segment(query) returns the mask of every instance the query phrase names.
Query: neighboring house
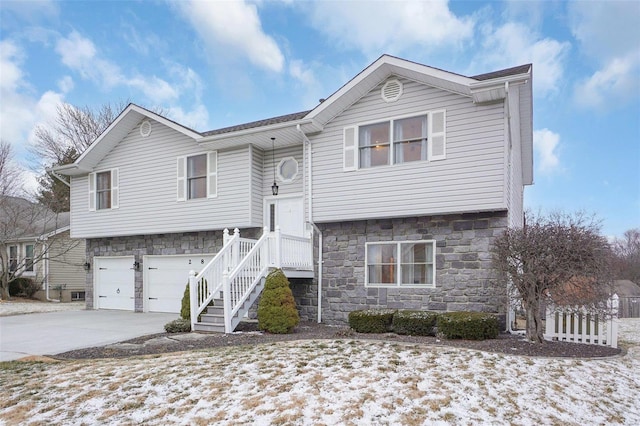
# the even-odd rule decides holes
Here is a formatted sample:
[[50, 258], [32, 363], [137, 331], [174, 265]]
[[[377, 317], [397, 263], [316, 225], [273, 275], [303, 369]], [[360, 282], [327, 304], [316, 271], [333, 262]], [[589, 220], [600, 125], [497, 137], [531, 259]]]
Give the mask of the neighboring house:
[[614, 291], [619, 297], [619, 318], [640, 318], [640, 286], [629, 280], [616, 280], [614, 283]]
[[84, 269], [86, 247], [84, 240], [70, 239], [70, 213], [66, 212], [57, 214], [44, 207], [21, 198], [4, 196], [0, 198], [0, 243], [6, 256], [0, 264], [0, 272], [6, 264], [10, 275], [29, 278], [41, 285], [41, 290], [36, 293], [35, 297], [44, 300], [50, 299], [63, 301], [84, 300], [86, 273]]
[[[200, 133], [133, 104], [128, 106], [74, 164], [58, 167], [57, 172], [71, 177], [71, 237], [87, 239], [87, 259], [92, 268], [87, 277], [87, 308], [178, 312], [189, 269], [207, 274], [208, 292], [220, 285], [224, 268], [232, 278], [231, 293], [243, 277], [254, 294], [260, 291], [260, 276], [249, 279], [250, 269], [236, 270], [266, 226], [269, 241], [262, 255], [270, 266], [281, 266], [292, 280], [292, 288], [303, 319], [321, 318], [326, 323], [345, 323], [350, 310], [381, 307], [451, 311], [469, 310], [506, 314], [506, 283], [496, 281], [491, 265], [491, 243], [506, 227], [523, 225], [523, 186], [532, 184], [532, 68], [529, 64], [469, 78], [385, 54], [312, 110]], [[256, 296], [232, 301], [232, 309], [242, 315]], [[228, 255], [226, 268], [206, 267], [215, 255]], [[264, 276], [264, 268], [256, 263], [252, 268]], [[246, 241], [232, 237], [235, 227]]]

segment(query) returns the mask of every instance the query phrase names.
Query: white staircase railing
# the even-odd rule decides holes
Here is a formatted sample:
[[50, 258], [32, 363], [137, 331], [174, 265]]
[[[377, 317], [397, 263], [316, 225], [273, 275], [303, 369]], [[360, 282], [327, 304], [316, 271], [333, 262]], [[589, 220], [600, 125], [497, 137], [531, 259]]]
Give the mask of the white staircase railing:
[[239, 229], [235, 228], [233, 236], [230, 236], [228, 229], [224, 229], [223, 240], [223, 247], [211, 261], [205, 266], [201, 272], [196, 275], [192, 270], [189, 275], [190, 297], [190, 311], [192, 330], [198, 320], [198, 316], [203, 312], [213, 299], [216, 293], [222, 291], [223, 279], [224, 272], [227, 271], [241, 259], [245, 252], [249, 251], [252, 240], [245, 239], [241, 239], [239, 233]]
[[258, 284], [266, 275], [269, 268], [280, 268], [313, 271], [313, 250], [311, 238], [307, 238], [281, 234], [278, 226], [273, 234], [265, 226], [263, 234], [258, 240], [240, 238], [239, 229], [235, 229], [231, 237], [228, 230], [224, 229], [223, 247], [211, 261], [197, 274], [192, 270], [189, 275], [191, 328], [194, 330], [199, 317], [216, 296], [222, 293], [223, 297], [225, 333], [231, 333], [241, 318], [240, 311]]
[[223, 273], [223, 293], [224, 307], [225, 333], [231, 333], [241, 318], [237, 313], [254, 290], [259, 281], [265, 276], [269, 268], [268, 261], [268, 246], [267, 244], [269, 236], [268, 229], [265, 226], [263, 235], [252, 247], [250, 251], [245, 255], [232, 271]]

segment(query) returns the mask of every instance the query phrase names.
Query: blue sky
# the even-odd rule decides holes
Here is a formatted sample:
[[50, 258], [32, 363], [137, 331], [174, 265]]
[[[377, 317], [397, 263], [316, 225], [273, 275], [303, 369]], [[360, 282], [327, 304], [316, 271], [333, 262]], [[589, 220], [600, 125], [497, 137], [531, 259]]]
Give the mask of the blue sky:
[[0, 136], [15, 146], [19, 162], [34, 167], [27, 150], [35, 126], [50, 123], [59, 103], [94, 106], [128, 100], [150, 108], [161, 108], [169, 118], [202, 131], [314, 108], [320, 98], [325, 98], [384, 53], [466, 75], [473, 75], [527, 63], [534, 63], [534, 118], [535, 184], [525, 190], [525, 203], [531, 210], [587, 211], [602, 219], [604, 235], [619, 236], [626, 230], [640, 225], [640, 1], [521, 2], [445, 1], [247, 1], [227, 2], [109, 1], [1, 1], [0, 8]]

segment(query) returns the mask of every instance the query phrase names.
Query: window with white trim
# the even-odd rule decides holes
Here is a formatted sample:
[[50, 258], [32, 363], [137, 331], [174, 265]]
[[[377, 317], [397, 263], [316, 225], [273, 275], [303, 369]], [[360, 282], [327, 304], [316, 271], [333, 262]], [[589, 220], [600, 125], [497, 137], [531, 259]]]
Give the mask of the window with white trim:
[[34, 272], [34, 249], [36, 247], [32, 244], [26, 244], [25, 247], [25, 271], [28, 272]]
[[386, 242], [366, 243], [365, 260], [366, 265], [365, 276], [365, 285], [372, 287], [435, 287], [435, 240], [423, 240], [421, 241]]
[[18, 247], [14, 245], [13, 246], [9, 246], [9, 272], [13, 272], [17, 271], [18, 263]]
[[177, 162], [177, 201], [183, 201], [204, 198], [212, 198], [217, 196], [217, 152], [212, 152], [188, 156], [178, 157]]
[[[399, 117], [384, 121], [345, 128], [343, 134], [344, 140], [343, 151], [344, 149], [343, 165], [345, 171], [418, 161], [433, 161], [446, 159], [445, 116], [445, 110], [425, 112], [420, 115]], [[353, 151], [357, 149], [357, 156]]]
[[106, 170], [89, 174], [88, 178], [89, 188], [89, 211], [116, 209], [119, 207], [119, 172], [117, 168]]

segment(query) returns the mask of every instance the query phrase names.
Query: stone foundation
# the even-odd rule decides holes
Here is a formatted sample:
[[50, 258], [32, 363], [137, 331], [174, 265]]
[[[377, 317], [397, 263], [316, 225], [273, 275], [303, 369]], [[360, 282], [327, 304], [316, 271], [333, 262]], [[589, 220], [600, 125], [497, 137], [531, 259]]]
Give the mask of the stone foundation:
[[[347, 324], [349, 311], [372, 308], [387, 308], [444, 311], [459, 311], [464, 310], [497, 313], [503, 323], [506, 310], [506, 287], [497, 282], [492, 267], [490, 248], [495, 237], [501, 234], [507, 227], [507, 212], [498, 212], [342, 222], [338, 223], [318, 224], [323, 234], [323, 264], [322, 321], [329, 324]], [[380, 241], [404, 241], [409, 240], [436, 240], [436, 277], [435, 288], [369, 288], [365, 287], [365, 243]], [[302, 318], [313, 320], [317, 317], [317, 278], [311, 282], [291, 284]]]
[[[218, 231], [205, 231], [199, 232], [130, 236], [91, 239], [87, 239], [87, 258], [93, 267], [94, 263], [93, 256], [135, 256], [135, 261], [142, 263], [144, 255], [166, 255], [216, 253], [223, 247], [223, 230]], [[143, 267], [135, 273], [135, 312], [143, 312]], [[93, 271], [88, 271], [86, 279], [86, 309], [94, 309]], [[259, 239], [263, 231], [259, 228], [240, 230], [241, 237]]]

